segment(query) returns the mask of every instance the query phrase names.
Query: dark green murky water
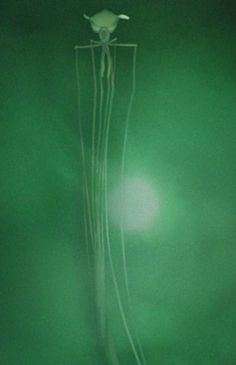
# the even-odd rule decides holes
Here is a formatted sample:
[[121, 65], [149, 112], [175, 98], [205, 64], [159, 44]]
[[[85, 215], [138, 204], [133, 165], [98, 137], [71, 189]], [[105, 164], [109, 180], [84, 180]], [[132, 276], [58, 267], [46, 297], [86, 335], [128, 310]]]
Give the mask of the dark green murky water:
[[[141, 232], [127, 234], [127, 261], [136, 327], [149, 365], [232, 365], [236, 363], [236, 299], [235, 286], [236, 232], [235, 228], [236, 196], [235, 190], [236, 88], [235, 1], [172, 0], [148, 1], [88, 1], [9, 1], [0, 5], [1, 84], [0, 101], [0, 206], [1, 210], [0, 265], [1, 286], [0, 293], [0, 365], [105, 365], [97, 328], [93, 292], [88, 278], [86, 248], [84, 244], [82, 198], [82, 176], [77, 115], [76, 86], [73, 48], [75, 44], [85, 44], [94, 36], [81, 14], [85, 12], [91, 15], [106, 7], [117, 13], [128, 13], [131, 18], [129, 22], [120, 23], [115, 34], [121, 42], [137, 42], [136, 95], [130, 120], [126, 162], [127, 176], [138, 176], [148, 180], [156, 191], [158, 202], [158, 213], [152, 226]], [[123, 331], [111, 284], [109, 306], [110, 325], [115, 336], [115, 343], [121, 364], [134, 365], [135, 361]], [[114, 124], [110, 160], [111, 175], [115, 176], [120, 150], [121, 128]], [[130, 76], [129, 60], [121, 56], [117, 108], [121, 108], [126, 101], [121, 87]], [[119, 275], [119, 250], [115, 243], [113, 248], [115, 264]]]

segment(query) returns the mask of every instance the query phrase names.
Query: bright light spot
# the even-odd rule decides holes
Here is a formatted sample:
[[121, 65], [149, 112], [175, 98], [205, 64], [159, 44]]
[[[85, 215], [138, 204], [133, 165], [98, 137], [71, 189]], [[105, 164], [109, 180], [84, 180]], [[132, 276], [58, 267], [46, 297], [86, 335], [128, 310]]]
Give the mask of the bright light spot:
[[155, 219], [157, 213], [158, 205], [156, 194], [155, 190], [149, 182], [144, 178], [136, 178], [127, 179], [124, 183], [123, 190], [121, 186], [120, 186], [113, 191], [110, 198], [110, 214], [113, 224], [119, 226], [121, 222], [125, 230], [130, 231], [141, 231], [146, 229], [151, 226]]

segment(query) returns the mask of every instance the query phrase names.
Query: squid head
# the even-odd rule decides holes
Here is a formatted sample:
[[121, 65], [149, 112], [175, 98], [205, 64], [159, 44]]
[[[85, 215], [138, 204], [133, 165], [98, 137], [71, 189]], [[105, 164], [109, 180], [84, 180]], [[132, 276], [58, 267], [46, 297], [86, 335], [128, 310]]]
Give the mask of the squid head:
[[98, 33], [101, 41], [105, 42], [109, 41], [110, 35], [110, 34], [114, 32], [117, 26], [120, 19], [129, 20], [129, 16], [122, 14], [117, 15], [112, 12], [108, 10], [105, 9], [100, 12], [90, 17], [85, 14], [84, 13], [84, 18], [88, 20], [90, 22], [92, 29], [95, 33]]

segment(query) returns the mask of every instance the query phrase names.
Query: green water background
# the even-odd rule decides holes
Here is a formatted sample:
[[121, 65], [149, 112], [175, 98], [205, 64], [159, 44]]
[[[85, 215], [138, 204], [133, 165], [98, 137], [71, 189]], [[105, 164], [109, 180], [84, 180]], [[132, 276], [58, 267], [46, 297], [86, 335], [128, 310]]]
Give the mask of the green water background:
[[[138, 42], [136, 98], [131, 119], [127, 157], [127, 170], [130, 175], [138, 174], [147, 177], [155, 184], [160, 202], [160, 212], [154, 229], [128, 239], [128, 265], [137, 326], [149, 364], [158, 365], [232, 365], [236, 363], [236, 305], [235, 188], [236, 88], [235, 1], [196, 1], [192, 0], [130, 1], [13, 1], [0, 4], [1, 87], [0, 98], [0, 159], [1, 173], [0, 188], [1, 226], [0, 352], [0, 365], [76, 365], [103, 364], [99, 352], [93, 304], [88, 288], [81, 205], [81, 172], [73, 46], [78, 43], [85, 44], [93, 35], [82, 17], [83, 13], [93, 14], [105, 7], [115, 12], [129, 14], [132, 20], [120, 24], [116, 34], [121, 42]], [[124, 364], [134, 364], [128, 344], [118, 334], [118, 347]], [[119, 316], [114, 312], [114, 327], [119, 325]]]

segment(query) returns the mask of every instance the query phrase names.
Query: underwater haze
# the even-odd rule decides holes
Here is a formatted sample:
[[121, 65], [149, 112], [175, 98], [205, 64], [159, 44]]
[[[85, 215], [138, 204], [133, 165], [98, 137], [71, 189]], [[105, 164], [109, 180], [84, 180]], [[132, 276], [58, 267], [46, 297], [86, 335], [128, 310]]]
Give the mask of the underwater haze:
[[[117, 14], [127, 14], [131, 20], [120, 22], [114, 33], [120, 43], [137, 43], [135, 98], [130, 112], [125, 164], [126, 183], [124, 224], [126, 244], [126, 260], [132, 306], [132, 327], [142, 346], [147, 365], [236, 365], [236, 166], [236, 51], [235, 0], [203, 0], [69, 1], [9, 0], [0, 4], [0, 44], [1, 48], [0, 99], [0, 218], [0, 365], [133, 365], [138, 364], [125, 333], [111, 278], [107, 273], [108, 317], [117, 358], [109, 361], [98, 329], [96, 309], [96, 296], [88, 267], [88, 252], [85, 244], [83, 194], [83, 168], [81, 160], [81, 143], [79, 130], [74, 46], [90, 44], [90, 40], [99, 40], [82, 14], [92, 15], [106, 8]], [[118, 173], [124, 124], [114, 122], [123, 120], [128, 103], [129, 91], [127, 86], [132, 78], [132, 58], [123, 51], [117, 57], [117, 92], [109, 153], [109, 192], [111, 196], [112, 253], [122, 298], [126, 298], [122, 284], [122, 263], [117, 227], [120, 217]], [[91, 54], [81, 50], [83, 115], [91, 112], [93, 100], [90, 92], [92, 85]], [[90, 126], [84, 116], [85, 148], [89, 149]]]

